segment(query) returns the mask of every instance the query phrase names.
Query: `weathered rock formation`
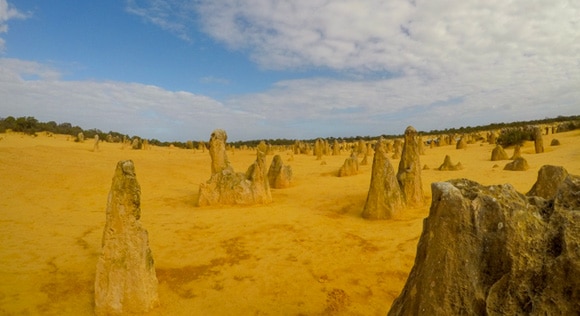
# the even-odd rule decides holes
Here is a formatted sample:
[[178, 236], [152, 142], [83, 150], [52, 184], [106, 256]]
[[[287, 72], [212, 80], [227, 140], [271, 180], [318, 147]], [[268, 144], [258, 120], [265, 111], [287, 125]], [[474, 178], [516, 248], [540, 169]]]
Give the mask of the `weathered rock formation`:
[[99, 150], [99, 135], [97, 134], [96, 133], [94, 137], [93, 152], [98, 152]]
[[517, 171], [524, 171], [529, 169], [529, 164], [528, 166], [527, 160], [522, 157], [518, 157], [511, 162], [505, 165], [504, 170]]
[[140, 149], [141, 149], [141, 142], [139, 138], [134, 138], [131, 144], [131, 148], [135, 150]]
[[152, 253], [149, 247], [148, 234], [139, 221], [141, 215], [140, 202], [140, 187], [137, 181], [133, 162], [130, 159], [126, 161], [120, 161], [117, 165], [108, 199], [106, 214], [106, 222], [103, 234], [102, 245], [102, 251], [97, 263], [95, 282], [95, 314], [100, 315], [113, 315], [142, 314], [152, 309], [158, 302], [158, 286]]
[[461, 170], [464, 168], [463, 167], [460, 162], [457, 164], [453, 164], [449, 155], [446, 155], [444, 159], [444, 162], [439, 166], [438, 170], [443, 171], [450, 171]]
[[357, 143], [356, 152], [354, 152], [358, 155], [360, 155], [364, 154], [367, 148], [366, 146], [366, 142], [364, 140], [360, 139], [359, 140]]
[[396, 139], [394, 140], [393, 149], [393, 154], [391, 157], [391, 158], [396, 160], [401, 158], [402, 147], [403, 145], [401, 140], [400, 139]]
[[563, 167], [559, 166], [548, 165], [544, 165], [539, 169], [537, 181], [526, 195], [529, 196], [537, 196], [541, 197], [545, 199], [551, 199], [555, 196], [560, 185], [568, 176], [568, 172]]
[[272, 198], [268, 178], [264, 152], [257, 150], [257, 158], [254, 164], [251, 165], [245, 173], [235, 172], [229, 163], [226, 152], [226, 148], [227, 135], [224, 130], [218, 129], [212, 133], [209, 143], [209, 150], [212, 161], [211, 168], [212, 173], [210, 179], [206, 182], [200, 184], [198, 202], [199, 206], [215, 205], [254, 204], [262, 204], [271, 202]]
[[464, 179], [432, 184], [432, 203], [429, 216], [423, 221], [423, 230], [417, 248], [415, 263], [400, 295], [393, 303], [388, 315], [577, 315], [580, 310], [580, 214], [580, 176], [567, 176], [562, 182], [555, 180], [553, 184], [558, 186], [556, 193], [546, 199], [535, 196], [524, 196], [508, 184], [504, 185], [484, 186], [472, 181]]
[[370, 186], [365, 205], [362, 214], [362, 218], [375, 220], [388, 219], [394, 218], [405, 206], [403, 196], [396, 178], [395, 171], [388, 158], [385, 145], [382, 137], [375, 146], [375, 152], [373, 162]]
[[280, 155], [275, 155], [269, 168], [268, 173], [268, 178], [269, 184], [271, 188], [279, 189], [286, 188], [290, 187], [292, 178], [292, 170], [291, 166], [284, 165], [282, 159]]
[[509, 158], [507, 154], [501, 145], [497, 144], [495, 148], [492, 151], [491, 157], [491, 161], [508, 160]]
[[354, 152], [350, 157], [346, 159], [344, 163], [338, 171], [338, 177], [343, 177], [350, 176], [358, 174], [359, 165], [356, 154]]
[[360, 165], [367, 165], [368, 163], [368, 156], [370, 156], [365, 153], [363, 158], [360, 163]]
[[389, 141], [384, 141], [384, 145], [386, 146], [386, 150], [387, 154], [389, 152], [393, 152], [394, 150], [394, 146], [393, 142]]
[[498, 137], [496, 133], [492, 131], [488, 134], [488, 138], [487, 139], [489, 144], [496, 144], [497, 138]]
[[420, 140], [414, 127], [410, 126], [405, 130], [404, 137], [404, 144], [402, 150], [401, 159], [399, 163], [397, 175], [397, 180], [402, 191], [404, 200], [408, 206], [420, 206], [424, 204], [423, 192], [422, 188], [420, 154], [419, 150], [420, 144]]
[[321, 160], [323, 155], [323, 150], [324, 144], [322, 139], [318, 138], [319, 139], [316, 139], [314, 146], [314, 155], [316, 156], [316, 160]]
[[534, 140], [535, 152], [538, 153], [543, 153], [544, 151], [543, 140], [542, 135], [542, 131], [539, 127], [535, 127], [534, 130]]
[[552, 142], [551, 140], [550, 146], [559, 146], [560, 144], [559, 140], [557, 139], [552, 139]]
[[425, 155], [425, 147], [424, 142], [422, 138], [423, 137], [418, 136], [418, 146], [419, 154], [421, 155]]
[[457, 141], [455, 135], [449, 135], [449, 145], [456, 145]]
[[332, 155], [336, 156], [339, 155], [340, 155], [340, 145], [338, 141], [338, 140], [335, 139], [333, 143], [332, 150]]
[[514, 147], [514, 151], [512, 157], [509, 159], [514, 160], [518, 158], [522, 157], [521, 154], [521, 149], [520, 145], [515, 145]]
[[84, 143], [85, 137], [83, 133], [81, 132], [80, 131], [77, 135], [77, 139], [76, 140], [81, 143]]
[[464, 137], [463, 137], [459, 139], [456, 144], [456, 149], [463, 149], [467, 148], [467, 142]]

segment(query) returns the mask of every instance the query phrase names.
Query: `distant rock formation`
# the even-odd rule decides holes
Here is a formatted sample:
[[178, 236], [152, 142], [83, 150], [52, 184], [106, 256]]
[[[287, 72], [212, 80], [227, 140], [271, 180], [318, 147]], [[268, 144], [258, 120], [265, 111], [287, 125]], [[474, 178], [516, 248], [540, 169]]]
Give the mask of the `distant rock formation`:
[[140, 201], [140, 187], [137, 181], [133, 162], [130, 159], [126, 161], [120, 161], [117, 165], [108, 199], [105, 225], [102, 242], [102, 250], [97, 263], [95, 281], [95, 314], [100, 315], [111, 315], [142, 314], [147, 312], [158, 304], [158, 283], [155, 270], [153, 257], [149, 246], [147, 230], [142, 227], [139, 220], [141, 216]]
[[338, 140], [335, 139], [333, 143], [332, 150], [332, 155], [336, 156], [339, 155], [340, 155], [340, 146]]
[[514, 147], [514, 151], [512, 157], [509, 159], [514, 160], [518, 158], [522, 157], [521, 154], [521, 149], [520, 145], [515, 145]]
[[323, 155], [324, 145], [324, 143], [322, 139], [318, 138], [319, 139], [316, 139], [314, 146], [314, 155], [316, 156], [316, 160], [321, 160]]
[[493, 131], [489, 133], [487, 139], [489, 144], [496, 144], [498, 135]]
[[131, 148], [135, 150], [140, 149], [141, 149], [141, 142], [139, 138], [135, 137], [132, 142], [131, 144]]
[[404, 136], [404, 142], [402, 150], [401, 159], [399, 163], [397, 175], [397, 179], [407, 206], [421, 206], [424, 204], [424, 200], [422, 187], [420, 155], [420, 140], [416, 130], [413, 126], [408, 126], [405, 131]]
[[538, 153], [543, 153], [544, 151], [543, 140], [542, 135], [542, 131], [539, 127], [535, 127], [534, 130], [534, 142], [535, 152]]
[[524, 171], [529, 169], [529, 164], [528, 166], [527, 160], [522, 157], [518, 157], [511, 162], [505, 165], [504, 170], [517, 171]]
[[508, 160], [509, 158], [507, 154], [501, 145], [497, 144], [495, 148], [492, 151], [491, 157], [491, 161], [497, 161], [504, 160]]
[[461, 170], [464, 168], [463, 167], [460, 162], [457, 164], [453, 164], [449, 155], [446, 155], [444, 159], [444, 162], [439, 166], [438, 170], [443, 171], [450, 171]]
[[552, 139], [552, 142], [551, 140], [550, 146], [559, 146], [560, 144], [559, 140], [557, 139]]
[[419, 154], [421, 155], [425, 155], [425, 145], [423, 140], [422, 137], [418, 136], [418, 146]]
[[350, 176], [358, 174], [359, 165], [356, 154], [354, 152], [350, 157], [346, 159], [344, 163], [338, 171], [338, 177], [343, 177]]
[[391, 157], [392, 159], [397, 160], [401, 158], [401, 154], [402, 148], [403, 145], [401, 140], [400, 139], [396, 139], [394, 140], [393, 149], [393, 154]]
[[553, 180], [553, 185], [558, 187], [554, 195], [548, 195], [546, 199], [536, 196], [524, 196], [508, 184], [502, 185], [484, 186], [466, 179], [454, 180], [432, 184], [432, 202], [429, 215], [423, 222], [423, 230], [417, 248], [414, 266], [400, 295], [393, 303], [389, 315], [576, 315], [580, 310], [580, 241], [580, 200], [577, 195], [580, 190], [580, 177], [568, 175], [564, 180]]
[[370, 156], [366, 153], [365, 153], [362, 160], [361, 159], [360, 165], [367, 165], [368, 163], [368, 156]]
[[568, 177], [568, 173], [566, 169], [560, 166], [544, 165], [539, 169], [538, 174], [537, 181], [526, 195], [529, 196], [537, 196], [541, 197], [545, 199], [552, 199], [557, 193], [559, 187], [562, 182]]
[[456, 149], [463, 149], [467, 148], [467, 141], [463, 138], [465, 137], [461, 137], [457, 142], [456, 145]]
[[364, 208], [362, 214], [362, 218], [374, 220], [393, 219], [405, 206], [403, 195], [400, 189], [394, 169], [387, 156], [386, 148], [383, 140], [381, 137], [375, 146], [375, 151], [372, 168], [370, 186]]
[[226, 148], [227, 135], [225, 131], [217, 128], [211, 135], [209, 143], [209, 150], [212, 161], [211, 168], [212, 173], [210, 179], [206, 182], [200, 184], [198, 202], [199, 206], [217, 205], [252, 204], [264, 204], [272, 201], [265, 160], [265, 153], [257, 149], [257, 159], [248, 169], [245, 173], [235, 172], [229, 163], [226, 152]]
[[365, 140], [360, 139], [359, 140], [357, 143], [355, 154], [357, 155], [361, 155], [364, 154], [367, 149]]
[[94, 137], [93, 152], [98, 152], [99, 150], [99, 135], [97, 134], [96, 133]]
[[450, 145], [456, 145], [457, 147], [457, 143], [458, 141], [456, 137], [458, 136], [456, 135], [450, 135]]
[[268, 173], [268, 178], [269, 184], [271, 188], [279, 189], [286, 188], [290, 187], [292, 178], [292, 168], [289, 166], [283, 164], [283, 161], [280, 155], [275, 155], [269, 168]]
[[81, 132], [80, 131], [77, 135], [77, 139], [76, 140], [81, 143], [84, 143], [85, 139], [85, 137], [83, 133]]

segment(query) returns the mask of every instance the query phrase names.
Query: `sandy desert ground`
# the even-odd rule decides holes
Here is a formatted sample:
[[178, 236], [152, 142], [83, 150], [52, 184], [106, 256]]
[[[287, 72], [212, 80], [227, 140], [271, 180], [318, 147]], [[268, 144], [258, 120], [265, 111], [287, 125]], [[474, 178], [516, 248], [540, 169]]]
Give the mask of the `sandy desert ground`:
[[[122, 149], [120, 144], [101, 143], [99, 152], [92, 152], [92, 140], [82, 143], [71, 142], [63, 135], [33, 137], [15, 133], [0, 135], [0, 315], [91, 315], [93, 311], [93, 288], [97, 258], [100, 250], [107, 198], [116, 164], [120, 160], [130, 159], [134, 161], [141, 190], [142, 225], [148, 230], [159, 282], [160, 305], [150, 315], [385, 315], [402, 288], [413, 263], [423, 218], [428, 215], [431, 182], [465, 177], [487, 185], [509, 183], [521, 192], [526, 193], [535, 181], [538, 169], [545, 164], [563, 165], [570, 173], [580, 175], [580, 131], [544, 136], [545, 153], [535, 155], [533, 143], [526, 143], [521, 152], [532, 168], [522, 172], [501, 170], [508, 161], [490, 162], [493, 145], [479, 142], [459, 151], [453, 146], [427, 148], [420, 162], [432, 168], [422, 172], [426, 201], [425, 207], [405, 210], [399, 220], [367, 221], [360, 217], [370, 183], [371, 163], [361, 167], [359, 175], [341, 178], [334, 175], [350, 153], [324, 157], [325, 166], [313, 156], [295, 155], [291, 162], [289, 152], [280, 152], [286, 163], [292, 166], [295, 178], [293, 187], [272, 191], [273, 203], [261, 206], [196, 207], [199, 184], [210, 177], [210, 158], [208, 152], [170, 148], [153, 147], [149, 150]], [[235, 170], [244, 172], [255, 159], [255, 152], [249, 151], [227, 152]], [[447, 153], [455, 163], [461, 162], [466, 169], [459, 171], [436, 171]], [[562, 145], [550, 147], [551, 138], [557, 138]], [[508, 147], [507, 152], [510, 157], [514, 150]], [[391, 160], [396, 169], [399, 162]]]

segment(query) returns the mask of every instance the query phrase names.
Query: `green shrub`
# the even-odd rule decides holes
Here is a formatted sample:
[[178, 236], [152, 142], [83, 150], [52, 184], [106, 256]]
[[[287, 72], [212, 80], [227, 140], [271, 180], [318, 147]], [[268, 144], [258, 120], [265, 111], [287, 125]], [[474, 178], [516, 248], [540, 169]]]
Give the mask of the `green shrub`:
[[506, 147], [517, 145], [523, 145], [524, 141], [532, 141], [534, 136], [533, 129], [526, 129], [514, 128], [512, 129], [504, 130], [498, 138], [496, 142], [505, 148]]

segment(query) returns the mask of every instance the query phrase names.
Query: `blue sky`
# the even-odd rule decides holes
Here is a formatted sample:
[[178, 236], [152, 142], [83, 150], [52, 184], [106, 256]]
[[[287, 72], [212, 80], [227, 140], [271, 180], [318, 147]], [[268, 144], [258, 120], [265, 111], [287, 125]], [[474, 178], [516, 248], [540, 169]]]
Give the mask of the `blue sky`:
[[431, 1], [339, 0], [284, 1], [274, 0], [196, 0], [56, 1], [0, 0], [0, 116], [33, 116], [44, 121], [70, 122], [86, 128], [97, 128], [164, 140], [206, 140], [214, 128], [225, 128], [231, 140], [401, 134], [408, 124], [426, 130], [580, 114], [580, 2], [570, 0], [512, 1], [444, 0]]

